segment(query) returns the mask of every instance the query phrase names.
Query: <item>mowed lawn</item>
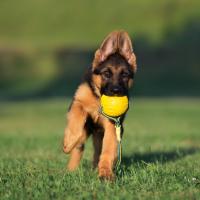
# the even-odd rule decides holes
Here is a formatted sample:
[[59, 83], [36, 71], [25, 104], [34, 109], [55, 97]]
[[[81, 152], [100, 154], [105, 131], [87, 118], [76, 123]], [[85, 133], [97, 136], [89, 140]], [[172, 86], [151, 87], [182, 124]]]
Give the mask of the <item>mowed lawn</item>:
[[123, 157], [122, 168], [115, 181], [111, 183], [107, 182], [101, 182], [97, 177], [97, 172], [92, 169], [92, 146], [91, 139], [88, 140], [83, 160], [79, 169], [74, 173], [68, 173], [65, 168], [68, 157], [62, 151], [62, 145], [63, 131], [65, 124], [65, 115], [70, 101], [63, 99], [41, 100], [18, 102], [0, 102], [0, 199], [88, 199], [168, 199], [200, 199], [200, 103], [199, 99], [154, 99], [136, 98], [130, 102], [130, 109], [125, 122], [125, 133], [123, 139]]

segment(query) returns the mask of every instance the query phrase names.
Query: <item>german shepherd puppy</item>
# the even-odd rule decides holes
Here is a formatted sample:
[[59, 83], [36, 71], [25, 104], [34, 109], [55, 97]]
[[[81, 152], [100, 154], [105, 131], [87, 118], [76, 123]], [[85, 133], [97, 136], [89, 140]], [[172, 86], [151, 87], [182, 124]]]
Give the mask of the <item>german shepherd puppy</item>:
[[115, 128], [115, 124], [111, 121], [99, 113], [100, 102], [100, 98], [102, 94], [110, 96], [121, 96], [128, 95], [128, 90], [133, 83], [134, 75], [136, 71], [136, 57], [133, 50], [130, 38], [127, 32], [123, 31], [116, 31], [109, 34], [105, 39], [98, 50], [95, 53], [94, 59], [91, 67], [89, 68], [83, 81], [78, 88], [75, 94], [67, 115], [67, 125], [65, 129], [63, 147], [63, 151], [66, 153], [70, 153], [70, 159], [67, 167], [69, 171], [75, 170], [78, 166], [84, 151], [84, 144], [89, 135], [91, 134], [93, 138], [94, 150], [94, 154], [93, 163], [94, 167], [98, 167], [98, 174], [100, 178], [111, 180], [114, 178], [113, 169], [115, 163], [117, 159], [117, 142]]

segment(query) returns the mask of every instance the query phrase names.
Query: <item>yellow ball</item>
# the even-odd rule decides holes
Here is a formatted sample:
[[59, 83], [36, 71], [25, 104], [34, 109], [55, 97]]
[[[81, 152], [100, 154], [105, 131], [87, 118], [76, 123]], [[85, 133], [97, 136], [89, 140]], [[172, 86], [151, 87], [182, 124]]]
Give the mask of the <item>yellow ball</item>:
[[128, 100], [127, 96], [117, 97], [119, 96], [110, 96], [102, 95], [101, 98], [101, 103], [102, 111], [107, 115], [112, 117], [116, 117], [121, 115], [125, 113], [127, 111], [128, 107]]

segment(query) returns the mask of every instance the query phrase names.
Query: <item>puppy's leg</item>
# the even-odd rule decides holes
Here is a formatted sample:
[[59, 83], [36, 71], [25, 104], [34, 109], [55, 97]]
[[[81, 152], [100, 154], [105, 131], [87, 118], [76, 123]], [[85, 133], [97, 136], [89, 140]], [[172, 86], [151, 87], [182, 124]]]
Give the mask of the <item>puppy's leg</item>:
[[73, 102], [73, 103], [70, 110], [68, 114], [68, 121], [67, 126], [65, 129], [63, 145], [63, 151], [68, 154], [79, 141], [84, 134], [84, 128], [87, 116], [87, 114], [84, 110], [82, 106], [79, 102]]
[[95, 130], [92, 136], [93, 136], [94, 155], [93, 156], [93, 167], [96, 168], [98, 164], [100, 155], [101, 153], [102, 147], [103, 135], [103, 131], [99, 130], [96, 131]]
[[104, 179], [111, 180], [114, 178], [113, 170], [113, 166], [116, 160], [117, 156], [117, 143], [116, 132], [114, 124], [112, 123], [108, 120], [106, 120], [106, 121], [104, 124], [105, 131], [104, 133], [102, 150], [99, 163], [98, 165], [98, 169], [99, 177]]
[[74, 171], [78, 166], [82, 157], [84, 150], [84, 144], [86, 140], [88, 137], [87, 132], [86, 134], [86, 130], [83, 130], [83, 133], [81, 139], [79, 141], [71, 151], [70, 154], [70, 159], [68, 163], [67, 169], [70, 171]]

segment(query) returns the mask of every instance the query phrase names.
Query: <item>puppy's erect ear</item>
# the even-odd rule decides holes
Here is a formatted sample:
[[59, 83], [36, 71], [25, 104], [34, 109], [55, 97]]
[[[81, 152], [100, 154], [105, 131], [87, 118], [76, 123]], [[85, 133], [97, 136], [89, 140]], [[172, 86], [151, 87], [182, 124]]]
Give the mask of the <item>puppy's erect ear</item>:
[[118, 47], [118, 42], [117, 44], [118, 38], [118, 32], [116, 31], [111, 33], [104, 39], [104, 40], [100, 47], [95, 53], [95, 57], [93, 61], [93, 69], [99, 64], [104, 61], [105, 61], [108, 56], [116, 52]]
[[133, 72], [136, 72], [137, 68], [136, 59], [135, 53], [134, 55], [133, 50], [131, 40], [127, 32], [123, 31], [121, 31], [118, 36], [118, 45], [119, 53], [126, 59], [128, 63], [132, 66]]

